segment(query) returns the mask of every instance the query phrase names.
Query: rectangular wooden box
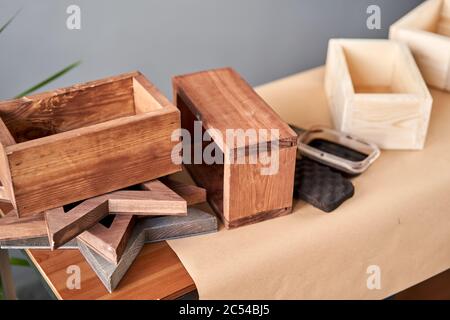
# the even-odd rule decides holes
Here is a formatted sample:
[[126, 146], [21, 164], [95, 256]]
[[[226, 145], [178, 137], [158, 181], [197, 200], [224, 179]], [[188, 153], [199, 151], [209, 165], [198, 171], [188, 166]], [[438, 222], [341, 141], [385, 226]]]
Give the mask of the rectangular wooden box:
[[410, 12], [391, 26], [389, 35], [390, 39], [401, 41], [408, 45], [412, 52], [416, 60], [418, 66], [425, 80], [429, 85], [442, 90], [450, 91], [450, 0], [428, 0]]
[[98, 195], [166, 175], [181, 170], [180, 165], [175, 164], [171, 158], [172, 148], [179, 142], [170, 140], [172, 132], [180, 127], [180, 113], [141, 73], [135, 72], [34, 95], [0, 103], [0, 178], [3, 186], [0, 190], [3, 198], [9, 199], [17, 210], [19, 216], [24, 216]]
[[[224, 68], [174, 77], [173, 82], [175, 104], [181, 111], [181, 126], [189, 132], [194, 142], [191, 145], [191, 150], [184, 149], [184, 153], [191, 151], [198, 147], [204, 153], [210, 145], [220, 149], [217, 153], [222, 161], [217, 161], [211, 164], [204, 161], [195, 164], [191, 156], [191, 164], [185, 164], [196, 183], [207, 189], [208, 200], [211, 206], [222, 219], [227, 229], [291, 213], [294, 175], [297, 144], [297, 135], [279, 117], [232, 68]], [[237, 139], [226, 139], [227, 131], [240, 129], [244, 132], [259, 131], [268, 133], [271, 129], [278, 130], [279, 135], [272, 139], [258, 134], [258, 140], [245, 139], [239, 143]], [[195, 141], [197, 120], [201, 120], [200, 136], [207, 131], [210, 135], [212, 142]], [[278, 161], [278, 169], [269, 174], [261, 169], [271, 166], [267, 162], [259, 161], [270, 155], [274, 161]], [[261, 148], [255, 153], [255, 147], [258, 143], [263, 144], [269, 141], [276, 142], [265, 150]]]
[[408, 48], [399, 42], [386, 40], [331, 39], [328, 48], [325, 79], [325, 89], [335, 127], [339, 130], [350, 133], [375, 143], [383, 149], [420, 149], [424, 147], [432, 103], [432, 98]]

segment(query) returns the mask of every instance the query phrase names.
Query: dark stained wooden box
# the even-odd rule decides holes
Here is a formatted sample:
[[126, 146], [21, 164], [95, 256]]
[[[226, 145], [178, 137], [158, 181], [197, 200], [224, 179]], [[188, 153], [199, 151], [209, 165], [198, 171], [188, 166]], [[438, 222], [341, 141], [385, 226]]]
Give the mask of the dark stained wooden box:
[[163, 176], [180, 170], [180, 165], [175, 164], [171, 158], [172, 148], [179, 142], [171, 140], [172, 132], [180, 127], [180, 113], [140, 72], [135, 72], [8, 101], [0, 102], [0, 177], [2, 184], [0, 191], [1, 197], [10, 200], [17, 210], [19, 216], [25, 216]]
[[[244, 80], [232, 68], [224, 68], [173, 77], [174, 102], [181, 112], [181, 126], [194, 136], [195, 132], [194, 120], [202, 120], [202, 132], [208, 131], [213, 141], [220, 151], [223, 164], [214, 163], [185, 164], [196, 183], [207, 189], [208, 200], [213, 209], [218, 213], [227, 228], [231, 228], [291, 213], [297, 141], [297, 136]], [[244, 139], [240, 145], [237, 139], [226, 139], [227, 129], [241, 129], [245, 132], [251, 128], [258, 132], [258, 140]], [[262, 174], [262, 168], [267, 168], [271, 166], [262, 160], [266, 156], [273, 156], [273, 159], [278, 159], [278, 170], [273, 175]], [[274, 138], [270, 136], [270, 129], [278, 130], [279, 134]], [[200, 142], [203, 152], [210, 142]], [[259, 135], [259, 130], [268, 132], [266, 138]], [[199, 142], [192, 142], [191, 151], [195, 149]], [[256, 148], [265, 143], [267, 150]], [[267, 145], [268, 141], [274, 141], [275, 145]], [[252, 162], [256, 153], [257, 160]], [[183, 149], [184, 153], [190, 150]]]

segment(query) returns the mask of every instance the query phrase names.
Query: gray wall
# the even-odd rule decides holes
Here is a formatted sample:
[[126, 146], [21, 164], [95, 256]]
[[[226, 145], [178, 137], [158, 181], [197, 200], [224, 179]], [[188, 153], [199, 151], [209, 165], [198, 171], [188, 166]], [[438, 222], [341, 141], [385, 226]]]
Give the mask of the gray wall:
[[[0, 99], [10, 98], [72, 62], [82, 59], [82, 65], [59, 80], [49, 85], [44, 89], [51, 89], [133, 70], [140, 70], [171, 98], [170, 76], [203, 69], [229, 65], [237, 69], [253, 86], [325, 63], [327, 40], [332, 37], [354, 37], [377, 38], [387, 37], [388, 28], [390, 24], [422, 1], [418, 0], [158, 0], [121, 1], [101, 0], [0, 0], [0, 26], [21, 7], [21, 12], [14, 21], [0, 36]], [[382, 30], [368, 30], [366, 26], [366, 9], [369, 4], [377, 4], [382, 8]], [[72, 3], [81, 6], [82, 30], [68, 30], [66, 26], [66, 7]]]

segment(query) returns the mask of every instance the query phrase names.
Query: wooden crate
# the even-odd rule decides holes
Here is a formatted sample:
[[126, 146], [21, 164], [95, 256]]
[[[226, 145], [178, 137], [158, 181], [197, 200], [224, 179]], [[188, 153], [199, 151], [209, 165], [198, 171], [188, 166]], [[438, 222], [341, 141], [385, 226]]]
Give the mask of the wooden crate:
[[442, 90], [450, 91], [450, 0], [428, 0], [396, 22], [390, 28], [389, 38], [407, 43], [415, 58], [419, 68], [425, 80], [429, 85]]
[[[196, 183], [207, 189], [208, 200], [213, 209], [218, 213], [227, 228], [231, 228], [291, 213], [297, 141], [297, 136], [236, 72], [229, 68], [224, 68], [174, 77], [173, 82], [175, 103], [181, 111], [181, 126], [189, 131], [192, 137], [196, 135], [195, 120], [202, 120], [201, 134], [208, 130], [212, 142], [191, 143], [192, 151], [199, 146], [202, 152], [214, 145], [219, 149], [218, 157], [222, 159], [222, 163], [207, 164], [206, 162], [185, 164]], [[279, 131], [278, 137], [273, 139], [278, 146], [264, 152], [255, 152], [255, 141], [246, 140], [240, 143], [232, 139], [226, 139], [227, 129], [241, 129], [245, 131], [252, 129], [261, 131], [275, 129]], [[278, 170], [272, 176], [260, 170], [268, 165], [262, 163], [261, 159], [269, 155], [279, 163]], [[271, 139], [259, 136], [258, 143], [264, 144]]]
[[19, 216], [25, 216], [112, 191], [172, 173], [182, 169], [170, 159], [172, 148], [179, 142], [171, 140], [172, 132], [180, 127], [180, 113], [141, 73], [135, 72], [34, 95], [15, 100], [0, 102], [0, 178], [3, 186], [1, 190], [2, 197], [9, 199], [17, 210]]
[[420, 149], [424, 147], [432, 103], [432, 98], [408, 48], [399, 42], [386, 40], [332, 39], [329, 43], [327, 58], [325, 80], [325, 88], [335, 127], [339, 130], [353, 134], [377, 144], [383, 149]]

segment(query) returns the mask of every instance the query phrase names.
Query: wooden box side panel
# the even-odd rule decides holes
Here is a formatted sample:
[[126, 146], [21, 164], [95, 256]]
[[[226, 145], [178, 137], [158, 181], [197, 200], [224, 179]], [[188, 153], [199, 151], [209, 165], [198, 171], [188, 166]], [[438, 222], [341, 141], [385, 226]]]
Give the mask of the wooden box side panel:
[[339, 47], [338, 43], [330, 39], [327, 55], [325, 77], [325, 90], [334, 125], [338, 130], [347, 131], [348, 124], [346, 122], [349, 112], [350, 114], [351, 101], [354, 95], [354, 91], [342, 48]]
[[179, 165], [174, 164], [171, 158], [171, 152], [177, 141], [171, 141], [171, 133], [180, 126], [179, 111], [163, 110], [151, 114], [143, 114], [116, 120], [90, 127], [80, 129], [76, 132], [66, 132], [53, 137], [48, 137], [8, 147], [6, 151], [9, 162], [19, 215], [27, 215], [122, 188], [181, 170]]
[[109, 81], [95, 82], [90, 85], [77, 85], [67, 89], [61, 89], [50, 92], [2, 103], [0, 105], [0, 114], [15, 139], [18, 143], [64, 132], [135, 114], [133, 96], [132, 77], [117, 78], [113, 77]]
[[355, 95], [352, 108], [353, 112], [349, 127], [351, 133], [364, 138], [375, 143], [380, 147], [386, 149], [421, 149], [424, 143], [427, 130], [429, 115], [424, 114], [426, 110], [431, 111], [431, 101], [427, 99], [409, 95], [405, 95], [400, 98], [395, 99], [389, 95], [381, 95], [378, 97], [369, 97], [366, 95]]
[[430, 32], [435, 32], [437, 28], [440, 14], [444, 0], [428, 0], [423, 3], [408, 13], [392, 25], [391, 28], [410, 28], [419, 29]]
[[396, 29], [391, 29], [389, 38], [403, 42], [408, 45], [412, 52], [423, 77], [427, 84], [436, 88], [447, 90], [450, 90], [450, 39], [446, 39], [438, 35], [418, 30], [406, 29], [402, 28]]
[[12, 182], [12, 180], [10, 172], [8, 159], [6, 153], [5, 148], [1, 142], [0, 144], [0, 180], [1, 184], [0, 189], [0, 201], [10, 201], [13, 206], [16, 207], [16, 204]]
[[[246, 164], [226, 164], [225, 177], [225, 189], [229, 192], [225, 192], [226, 197], [224, 202], [225, 204], [224, 217], [229, 223], [249, 217], [255, 216], [254, 222], [258, 221], [258, 214], [263, 214], [269, 212], [276, 212], [281, 209], [286, 209], [292, 207], [294, 177], [297, 147], [292, 147], [279, 149], [279, 155], [278, 170], [272, 172], [278, 172], [272, 175], [263, 175], [261, 169], [269, 167], [271, 165], [262, 163], [250, 164], [246, 155]], [[271, 167], [275, 170], [275, 164]], [[270, 218], [269, 215], [264, 218]]]
[[450, 2], [447, 0], [428, 0], [396, 22], [390, 27], [389, 34], [390, 39], [401, 41], [408, 45], [412, 52], [419, 68], [427, 84], [436, 88], [450, 91], [450, 37]]
[[[178, 91], [174, 89], [174, 103], [181, 112], [181, 127], [190, 133], [191, 143], [191, 150], [184, 150], [184, 152], [190, 152], [189, 160], [185, 161], [184, 165], [189, 172], [196, 184], [207, 190], [207, 198], [209, 203], [216, 213], [223, 216], [224, 170], [224, 164], [214, 164], [208, 165], [203, 163], [203, 159], [201, 159], [201, 163], [195, 164], [194, 153], [195, 146], [194, 135], [194, 121], [198, 120], [187, 105], [183, 98], [178, 95]], [[204, 145], [198, 147], [203, 151]], [[202, 135], [205, 129], [202, 129]]]

